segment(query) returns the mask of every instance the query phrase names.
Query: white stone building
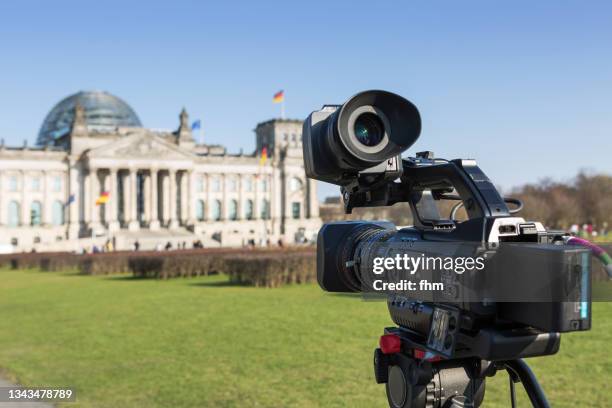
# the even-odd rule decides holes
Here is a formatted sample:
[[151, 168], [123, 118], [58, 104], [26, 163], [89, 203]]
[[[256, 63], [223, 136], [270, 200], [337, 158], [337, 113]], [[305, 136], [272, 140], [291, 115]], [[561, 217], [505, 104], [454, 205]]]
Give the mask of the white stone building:
[[[143, 249], [170, 242], [175, 246], [185, 241], [189, 248], [194, 240], [201, 240], [205, 246], [239, 246], [254, 242], [258, 245], [267, 241], [276, 244], [280, 238], [287, 244], [312, 239], [320, 226], [315, 181], [306, 179], [303, 166], [301, 139], [302, 121], [278, 119], [257, 124], [256, 130], [256, 151], [251, 154], [229, 154], [223, 146], [195, 143], [186, 111], [181, 111], [179, 127], [175, 132], [143, 128], [135, 112], [123, 100], [104, 92], [79, 92], [63, 100], [54, 107], [43, 122], [36, 147], [10, 147], [0, 144], [0, 249], [4, 251], [79, 250], [112, 239], [118, 248], [129, 248], [137, 239]], [[95, 204], [106, 193], [107, 203]], [[262, 150], [267, 150], [267, 160], [261, 160]]]

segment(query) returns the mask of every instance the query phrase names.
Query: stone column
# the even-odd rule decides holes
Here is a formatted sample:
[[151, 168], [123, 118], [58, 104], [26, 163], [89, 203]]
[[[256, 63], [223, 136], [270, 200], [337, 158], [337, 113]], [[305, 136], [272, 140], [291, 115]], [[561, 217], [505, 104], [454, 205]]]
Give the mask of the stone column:
[[88, 226], [91, 221], [91, 215], [92, 211], [91, 209], [92, 205], [91, 198], [91, 188], [92, 190], [91, 184], [92, 184], [91, 180], [92, 176], [90, 171], [83, 170], [82, 178], [83, 184], [83, 190], [82, 194], [83, 200], [83, 222]]
[[169, 208], [170, 212], [169, 217], [169, 228], [178, 228], [179, 225], [177, 217], [177, 174], [176, 170], [170, 168], [169, 173]]
[[205, 209], [204, 207], [205, 212], [204, 217], [205, 221], [210, 221], [212, 216], [211, 207], [212, 209], [211, 187], [211, 180], [212, 180], [209, 174], [203, 175], [204, 179], [205, 177], [205, 186], [206, 190], [205, 197]]
[[191, 170], [186, 171], [187, 193], [187, 200], [186, 204], [187, 208], [186, 214], [187, 220], [187, 225], [193, 225], [196, 223], [195, 218], [195, 201], [194, 196], [195, 172]]
[[129, 218], [128, 229], [131, 231], [136, 231], [140, 229], [140, 224], [138, 220], [137, 207], [137, 169], [129, 169], [129, 197], [130, 195]]
[[43, 195], [42, 204], [41, 225], [45, 226], [47, 225], [51, 225], [52, 221], [51, 217], [52, 211], [51, 207], [52, 201], [49, 196], [48, 191], [49, 191], [48, 186], [48, 172], [43, 171], [42, 176], [42, 187]]
[[22, 170], [21, 173], [21, 193], [22, 197], [20, 206], [21, 214], [21, 225], [25, 226], [29, 226], [31, 223], [31, 219], [30, 206], [27, 200], [27, 190], [28, 188], [26, 180], [26, 172]]
[[188, 171], [183, 169], [180, 173], [180, 221], [181, 225], [185, 226], [189, 226], [189, 215], [188, 213], [190, 205], [189, 200], [189, 184], [190, 184]]
[[151, 187], [150, 192], [150, 202], [151, 206], [150, 210], [150, 219], [149, 228], [152, 230], [159, 230], [160, 226], [158, 211], [158, 205], [159, 207], [158, 198], [158, 169], [152, 168], [150, 171], [150, 183]]
[[151, 180], [150, 173], [148, 174], [145, 173], [144, 178], [142, 195], [143, 199], [143, 218], [148, 225], [151, 221], [151, 202], [150, 198], [151, 184]]
[[[70, 163], [68, 182], [66, 185], [66, 203], [71, 202], [68, 206], [68, 239], [74, 239], [78, 238], [79, 228], [80, 230], [79, 219], [79, 208], [81, 205], [81, 196], [79, 190], [79, 179], [78, 170], [75, 163]], [[70, 200], [71, 196], [75, 197], [71, 200]]]
[[[290, 204], [288, 199], [287, 186], [288, 179], [286, 176], [286, 172], [284, 169], [280, 170], [280, 163], [274, 161], [271, 178], [271, 187], [269, 195], [269, 199], [271, 204], [271, 229], [273, 235], [277, 234], [286, 235], [286, 221], [290, 214]], [[277, 240], [276, 236], [273, 240]]]
[[187, 221], [186, 212], [186, 203], [187, 199], [186, 194], [186, 172], [182, 170], [177, 173], [178, 175], [178, 180], [177, 184], [178, 190], [178, 197], [180, 198], [178, 206], [178, 216], [179, 224], [185, 226]]
[[252, 178], [254, 191], [254, 195], [253, 220], [261, 219], [261, 214], [260, 212], [262, 207], [260, 202], [261, 198], [260, 189], [261, 177], [263, 176], [257, 174]]
[[161, 176], [161, 190], [162, 194], [161, 205], [161, 212], [162, 224], [167, 228], [170, 216], [169, 207], [169, 177], [167, 172], [163, 172]]
[[122, 191], [123, 205], [122, 220], [125, 227], [129, 224], [131, 214], [130, 213], [130, 205], [131, 199], [130, 201], [129, 178], [129, 169], [127, 172], [125, 171], [120, 172], [119, 175], [122, 181], [121, 185]]
[[100, 206], [95, 203], [100, 194], [100, 181], [98, 175], [97, 169], [90, 169], [90, 184], [91, 216], [90, 228], [95, 229], [100, 228]]
[[116, 168], [110, 168], [108, 176], [108, 183], [109, 200], [106, 206], [106, 212], [108, 227], [109, 231], [113, 232], [120, 229], [120, 225], [118, 219], [119, 191], [117, 187], [118, 183], [117, 181], [118, 173]]
[[244, 212], [245, 208], [244, 202], [243, 185], [244, 185], [243, 180], [244, 179], [242, 175], [239, 175], [237, 178], [238, 200], [237, 217], [239, 220], [244, 219], [246, 219]]
[[221, 209], [221, 220], [224, 221], [228, 220], [228, 210], [227, 185], [227, 179], [225, 174], [223, 174], [219, 177], [221, 177], [221, 187], [222, 195], [221, 204], [222, 202]]

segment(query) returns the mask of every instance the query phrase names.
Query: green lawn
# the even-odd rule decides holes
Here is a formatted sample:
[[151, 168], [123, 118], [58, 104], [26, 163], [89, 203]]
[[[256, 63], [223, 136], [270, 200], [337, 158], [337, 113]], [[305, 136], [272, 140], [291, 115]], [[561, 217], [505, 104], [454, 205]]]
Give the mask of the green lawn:
[[[371, 362], [372, 351], [384, 326], [391, 323], [383, 302], [363, 302], [359, 297], [326, 295], [315, 284], [269, 289], [228, 286], [223, 277], [163, 281], [135, 280], [124, 277], [92, 277], [69, 274], [0, 270], [0, 366], [6, 374], [27, 385], [70, 386], [77, 388], [78, 403], [65, 406], [104, 407], [189, 407], [193, 406], [238, 407], [298, 407], [331, 406], [385, 407], [384, 387], [374, 383]], [[612, 398], [606, 388], [612, 378], [612, 303], [595, 304], [594, 330], [587, 333], [564, 335], [560, 355], [530, 360], [554, 407], [611, 406]], [[501, 374], [488, 382], [485, 407], [507, 407], [507, 376]], [[521, 394], [521, 406], [528, 406]]]

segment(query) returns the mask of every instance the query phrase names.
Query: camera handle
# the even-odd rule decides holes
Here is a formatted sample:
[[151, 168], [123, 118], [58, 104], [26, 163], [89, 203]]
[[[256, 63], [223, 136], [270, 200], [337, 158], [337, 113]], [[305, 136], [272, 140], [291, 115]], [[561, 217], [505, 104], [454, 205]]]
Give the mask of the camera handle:
[[[522, 200], [516, 198], [508, 197], [503, 197], [504, 203], [510, 203], [516, 205], [516, 208], [509, 209], [509, 214], [515, 214], [519, 212], [523, 209], [524, 205]], [[449, 218], [452, 221], [456, 221], [456, 215], [459, 209], [463, 207], [464, 205], [463, 201], [460, 201], [453, 206]], [[456, 195], [452, 196], [447, 195], [442, 197], [443, 198], [457, 200], [461, 200], [461, 197]]]

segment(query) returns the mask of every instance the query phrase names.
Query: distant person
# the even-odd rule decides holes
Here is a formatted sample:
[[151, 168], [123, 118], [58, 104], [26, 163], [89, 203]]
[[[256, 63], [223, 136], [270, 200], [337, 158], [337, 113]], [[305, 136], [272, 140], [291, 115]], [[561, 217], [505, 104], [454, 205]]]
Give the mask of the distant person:
[[577, 236], [579, 233], [580, 229], [578, 225], [579, 224], [572, 224], [571, 228], [570, 226], [570, 231], [569, 231], [572, 235]]
[[165, 250], [168, 251], [172, 249], [172, 244], [169, 240], [165, 246]]
[[279, 238], [277, 242], [278, 247], [282, 248], [284, 247], [284, 243], [282, 239], [283, 238]]
[[185, 241], [183, 241], [181, 245], [181, 249], [185, 250], [186, 249], [186, 245], [187, 245]]
[[136, 240], [133, 245], [133, 250], [135, 251], [139, 251], [140, 247], [140, 244], [138, 240]]
[[581, 238], [588, 238], [588, 226], [587, 224], [583, 224], [581, 229], [579, 235]]

